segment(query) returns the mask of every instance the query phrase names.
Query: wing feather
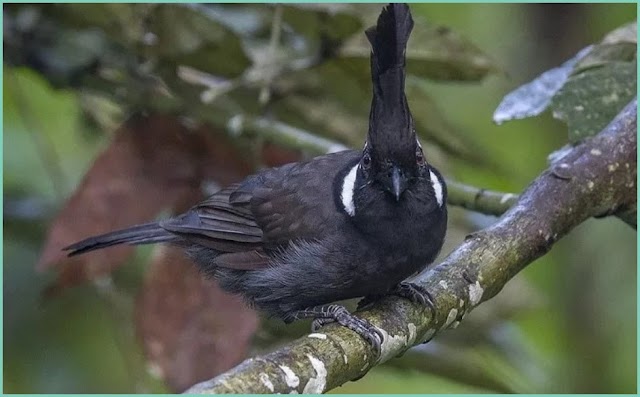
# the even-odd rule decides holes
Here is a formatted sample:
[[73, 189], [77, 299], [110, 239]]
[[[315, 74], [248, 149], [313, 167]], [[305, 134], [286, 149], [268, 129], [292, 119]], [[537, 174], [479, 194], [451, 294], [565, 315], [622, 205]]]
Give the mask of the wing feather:
[[[229, 202], [229, 196], [239, 185], [235, 184], [218, 192], [180, 216], [160, 222], [161, 227], [173, 233], [180, 235], [189, 240], [196, 240], [199, 244], [223, 251], [231, 251], [236, 252], [245, 249], [250, 249], [262, 242], [263, 232], [256, 223], [253, 215], [247, 203], [240, 203], [233, 205]], [[243, 247], [244, 243], [250, 246]]]
[[219, 251], [214, 261], [218, 266], [241, 270], [257, 269], [269, 265], [270, 253], [287, 247], [292, 241], [321, 239], [327, 235], [336, 232], [339, 224], [344, 221], [344, 216], [334, 205], [334, 181], [337, 174], [359, 158], [359, 152], [351, 151], [321, 156], [308, 162], [291, 164], [266, 170], [248, 178], [243, 183], [232, 185], [216, 193], [181, 216], [160, 222], [160, 226], [190, 242]]

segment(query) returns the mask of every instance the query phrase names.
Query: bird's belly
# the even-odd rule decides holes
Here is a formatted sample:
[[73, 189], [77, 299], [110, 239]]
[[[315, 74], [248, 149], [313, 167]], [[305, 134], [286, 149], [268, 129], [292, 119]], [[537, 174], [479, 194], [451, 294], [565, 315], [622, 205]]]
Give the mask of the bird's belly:
[[403, 281], [421, 271], [434, 261], [442, 246], [444, 234], [427, 228], [415, 229], [409, 235], [398, 229], [396, 233], [392, 233], [393, 237], [384, 241], [380, 240], [370, 245], [370, 249], [373, 254], [368, 264], [362, 264], [363, 273], [362, 278], [359, 282], [366, 294], [381, 294]]
[[427, 258], [421, 258], [408, 255], [404, 253], [387, 253], [378, 257], [377, 261], [367, 267], [367, 271], [362, 273], [358, 281], [354, 284], [354, 288], [360, 296], [376, 294], [383, 294], [387, 292], [396, 285], [404, 280], [420, 271], [428, 265]]
[[[423, 269], [432, 262], [440, 249], [442, 242], [434, 240], [434, 236], [428, 231], [418, 230], [422, 233], [401, 236], [402, 231], [394, 232], [395, 238], [384, 241], [374, 240], [357, 233], [340, 232], [315, 241], [300, 242], [290, 246], [267, 267], [247, 272], [233, 272], [234, 277], [219, 277], [226, 289], [241, 293], [249, 300], [262, 309], [279, 316], [310, 307], [327, 304], [341, 300], [366, 296], [385, 294], [394, 286]], [[345, 240], [345, 235], [353, 237]]]

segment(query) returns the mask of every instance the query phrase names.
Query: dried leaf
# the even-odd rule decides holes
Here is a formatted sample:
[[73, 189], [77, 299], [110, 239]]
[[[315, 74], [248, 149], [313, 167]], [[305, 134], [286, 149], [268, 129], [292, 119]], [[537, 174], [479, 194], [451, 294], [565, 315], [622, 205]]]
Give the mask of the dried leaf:
[[301, 160], [301, 153], [293, 150], [284, 148], [270, 143], [265, 143], [262, 148], [262, 163], [268, 166], [277, 166]]
[[228, 295], [222, 291], [214, 280], [205, 279], [179, 249], [165, 246], [158, 246], [154, 252], [154, 259], [146, 275], [142, 292], [137, 302], [136, 319], [137, 332], [142, 341], [152, 371], [165, 380], [174, 392], [180, 392], [192, 385], [223, 372], [238, 364], [245, 356], [258, 323], [257, 314], [245, 305], [239, 297]]
[[61, 250], [65, 246], [89, 236], [152, 220], [162, 209], [171, 209], [191, 196], [193, 190], [199, 188], [203, 177], [210, 177], [223, 184], [235, 181], [248, 173], [251, 168], [248, 162], [243, 160], [239, 152], [223, 134], [214, 135], [202, 129], [191, 131], [172, 116], [153, 116], [132, 118], [117, 132], [109, 147], [97, 158], [79, 186], [58, 215], [49, 230], [43, 251], [37, 266], [38, 271], [56, 267], [59, 272], [57, 287], [65, 287], [108, 273], [123, 262], [131, 252], [131, 247], [121, 246], [68, 259]]

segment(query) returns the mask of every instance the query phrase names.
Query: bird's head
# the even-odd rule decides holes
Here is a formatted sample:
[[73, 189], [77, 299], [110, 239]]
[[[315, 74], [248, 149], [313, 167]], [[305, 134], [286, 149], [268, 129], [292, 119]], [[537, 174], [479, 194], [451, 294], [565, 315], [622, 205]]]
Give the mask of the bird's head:
[[359, 166], [361, 174], [366, 184], [373, 188], [382, 190], [393, 197], [396, 201], [400, 200], [406, 189], [423, 177], [428, 177], [428, 166], [421, 146], [416, 138], [413, 128], [409, 126], [409, 130], [402, 133], [392, 130], [394, 125], [389, 125], [390, 131], [386, 131], [378, 125], [379, 131], [371, 131], [365, 144]]
[[396, 204], [403, 205], [408, 192], [413, 193], [413, 198], [430, 208], [442, 207], [446, 193], [444, 182], [438, 172], [427, 163], [421, 146], [417, 138], [412, 117], [405, 94], [405, 50], [413, 26], [413, 22], [409, 7], [405, 4], [390, 4], [383, 9], [375, 25], [366, 30], [366, 35], [371, 45], [371, 71], [373, 91], [367, 138], [358, 164], [346, 170], [341, 188], [341, 201], [346, 212], [351, 216], [364, 213], [374, 213], [383, 208], [390, 209]]

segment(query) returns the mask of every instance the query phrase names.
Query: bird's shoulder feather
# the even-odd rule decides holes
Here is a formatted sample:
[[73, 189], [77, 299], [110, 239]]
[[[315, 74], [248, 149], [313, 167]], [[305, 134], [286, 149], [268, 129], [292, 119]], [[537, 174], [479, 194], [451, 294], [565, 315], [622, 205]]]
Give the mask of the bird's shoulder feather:
[[283, 166], [264, 170], [247, 178], [242, 182], [222, 189], [180, 216], [161, 222], [163, 228], [182, 237], [187, 240], [222, 252], [216, 259], [217, 265], [239, 269], [259, 268], [268, 264], [269, 260], [267, 253], [286, 247], [294, 240], [316, 240], [333, 231], [344, 218], [334, 205], [334, 176], [359, 157], [359, 151], [345, 151], [317, 157], [305, 162], [287, 164]]

